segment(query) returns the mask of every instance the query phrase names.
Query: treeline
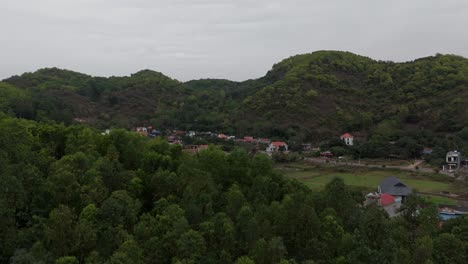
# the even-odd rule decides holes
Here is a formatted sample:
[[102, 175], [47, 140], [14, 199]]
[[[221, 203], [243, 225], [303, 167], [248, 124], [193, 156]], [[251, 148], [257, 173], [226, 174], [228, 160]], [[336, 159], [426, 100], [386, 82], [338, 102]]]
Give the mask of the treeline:
[[151, 140], [123, 130], [115, 130], [109, 135], [102, 135], [91, 128], [22, 120], [0, 115], [0, 263], [110, 263], [259, 263], [465, 263], [468, 259], [468, 218], [450, 220], [440, 227], [436, 209], [416, 196], [409, 197], [400, 217], [389, 219], [384, 211], [376, 207], [362, 208], [363, 195], [346, 187], [341, 179], [335, 179], [326, 186], [323, 191], [311, 190], [296, 181], [288, 179], [273, 169], [270, 159], [261, 155], [252, 157], [241, 150], [235, 150], [228, 156], [214, 146], [196, 155], [185, 154], [179, 146], [170, 145], [161, 140]]

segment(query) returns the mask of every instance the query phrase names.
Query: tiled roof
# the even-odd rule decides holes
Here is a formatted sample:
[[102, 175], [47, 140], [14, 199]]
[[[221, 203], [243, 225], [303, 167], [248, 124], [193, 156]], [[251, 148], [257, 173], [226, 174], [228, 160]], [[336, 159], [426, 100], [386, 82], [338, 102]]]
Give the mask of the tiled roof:
[[353, 138], [353, 137], [350, 133], [346, 133], [340, 136], [342, 137], [339, 138]]
[[284, 146], [287, 144], [284, 142], [273, 142], [270, 144], [272, 144], [276, 147], [279, 147]]
[[392, 195], [403, 196], [409, 195], [412, 191], [411, 188], [408, 187], [397, 178], [393, 176], [391, 176], [386, 178], [379, 184], [381, 193], [384, 193]]

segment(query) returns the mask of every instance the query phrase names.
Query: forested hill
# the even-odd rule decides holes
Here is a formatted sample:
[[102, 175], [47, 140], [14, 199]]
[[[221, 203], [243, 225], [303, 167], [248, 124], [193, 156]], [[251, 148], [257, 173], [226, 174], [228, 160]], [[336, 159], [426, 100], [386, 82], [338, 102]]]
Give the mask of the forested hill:
[[403, 63], [378, 61], [347, 52], [331, 51], [320, 51], [291, 57], [275, 65], [265, 76], [258, 79], [241, 82], [208, 79], [180, 82], [157, 72], [145, 70], [126, 77], [101, 78], [55, 68], [39, 70], [6, 79], [1, 85], [2, 100], [0, 104], [1, 110], [23, 117], [37, 120], [50, 119], [70, 123], [76, 117], [98, 127], [128, 127], [147, 124], [163, 128], [209, 130], [246, 135], [268, 136], [301, 141], [316, 141], [340, 134], [345, 131], [373, 134], [377, 131], [387, 131], [391, 134], [397, 134], [401, 131], [425, 131], [429, 133], [457, 133], [467, 125], [468, 113], [465, 107], [468, 103], [468, 59], [453, 55], [437, 55]]

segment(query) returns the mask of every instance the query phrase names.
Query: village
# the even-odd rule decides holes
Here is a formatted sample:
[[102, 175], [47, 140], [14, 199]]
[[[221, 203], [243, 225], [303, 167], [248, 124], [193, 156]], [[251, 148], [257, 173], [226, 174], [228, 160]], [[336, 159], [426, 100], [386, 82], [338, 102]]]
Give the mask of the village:
[[[177, 144], [182, 146], [185, 152], [195, 154], [206, 149], [211, 145], [217, 145], [227, 153], [235, 147], [243, 147], [252, 154], [263, 153], [273, 158], [293, 154], [288, 145], [285, 141], [273, 141], [268, 138], [257, 138], [250, 136], [238, 137], [221, 133], [176, 130], [162, 132], [150, 126], [133, 128], [134, 132], [146, 137], [153, 138], [162, 137], [170, 144]], [[464, 157], [462, 152], [456, 150], [448, 151], [445, 157], [445, 163], [438, 171], [431, 168], [420, 168], [422, 161], [408, 166], [401, 166], [363, 163], [354, 161], [342, 156], [336, 156], [330, 149], [323, 149], [310, 143], [304, 143], [300, 152], [304, 155], [300, 159], [306, 162], [331, 166], [344, 166], [374, 168], [382, 168], [424, 172], [429, 173], [439, 173], [453, 178], [468, 171], [468, 158]], [[406, 197], [412, 193], [418, 186], [411, 187], [398, 178], [389, 174], [376, 186], [375, 190], [365, 195], [364, 206], [377, 205], [387, 212], [390, 217], [394, 217], [400, 215], [400, 209], [406, 201]], [[445, 204], [438, 202], [439, 214], [442, 221], [468, 214], [468, 201], [458, 198], [456, 203]], [[346, 146], [353, 146], [356, 140], [352, 133], [347, 132], [338, 137]], [[447, 191], [441, 191], [438, 195], [442, 197], [459, 197], [455, 194]], [[432, 149], [424, 148], [420, 156], [432, 154]], [[111, 130], [107, 130], [102, 134], [109, 134]], [[314, 157], [310, 157], [309, 153], [316, 153]]]
[[[169, 144], [177, 144], [182, 146], [185, 151], [195, 153], [207, 148], [209, 144], [216, 145], [222, 145], [221, 142], [227, 142], [231, 145], [243, 146], [255, 153], [266, 153], [271, 156], [274, 153], [289, 153], [287, 142], [279, 141], [273, 141], [267, 138], [255, 138], [252, 136], [245, 136], [241, 138], [231, 135], [221, 134], [210, 132], [186, 131], [178, 130], [162, 132], [150, 126], [146, 127], [137, 127], [132, 130], [143, 136], [151, 138], [162, 137], [166, 139]], [[197, 141], [203, 141], [208, 144], [196, 144]], [[107, 134], [111, 131], [107, 129], [103, 134]]]
[[[143, 126], [141, 127], [136, 127], [132, 130], [143, 136], [151, 138], [161, 137], [167, 140], [168, 144], [177, 144], [182, 146], [184, 151], [195, 153], [207, 148], [209, 144], [221, 146], [228, 153], [230, 148], [225, 146], [238, 147], [243, 147], [251, 153], [263, 153], [271, 156], [283, 154], [284, 155], [299, 153], [303, 154], [300, 158], [305, 159], [311, 162], [341, 164], [348, 166], [384, 166], [390, 168], [396, 168], [404, 170], [419, 170], [427, 172], [435, 172], [444, 174], [451, 177], [455, 177], [459, 176], [462, 181], [468, 172], [468, 157], [464, 157], [462, 152], [457, 150], [451, 150], [447, 152], [444, 158], [445, 162], [440, 168], [427, 167], [421, 166], [424, 162], [424, 157], [433, 153], [433, 149], [426, 147], [420, 151], [420, 160], [414, 162], [409, 166], [397, 166], [390, 164], [374, 164], [367, 162], [362, 164], [360, 159], [358, 160], [349, 157], [340, 155], [330, 149], [324, 149], [319, 146], [312, 143], [302, 143], [300, 148], [292, 151], [287, 142], [283, 141], [275, 141], [268, 138], [256, 138], [250, 135], [238, 137], [221, 133], [177, 130], [169, 131], [160, 131], [151, 126]], [[356, 140], [362, 140], [362, 135], [356, 136], [347, 132], [336, 138], [342, 141], [345, 146], [354, 147]], [[107, 129], [103, 134], [109, 134], [111, 129]], [[392, 155], [388, 156], [392, 161]]]

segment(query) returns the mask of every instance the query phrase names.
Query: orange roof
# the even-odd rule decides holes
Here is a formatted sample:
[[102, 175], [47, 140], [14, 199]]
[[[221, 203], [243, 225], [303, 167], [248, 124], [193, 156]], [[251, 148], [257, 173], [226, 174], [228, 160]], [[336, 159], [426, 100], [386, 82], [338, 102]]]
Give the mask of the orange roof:
[[286, 145], [286, 143], [284, 142], [273, 142], [270, 144], [272, 144], [276, 147], [278, 147]]
[[339, 138], [353, 138], [353, 137], [350, 133], [346, 133], [340, 136], [342, 137]]
[[244, 142], [249, 142], [253, 141], [253, 137], [249, 136], [245, 136], [244, 138]]

